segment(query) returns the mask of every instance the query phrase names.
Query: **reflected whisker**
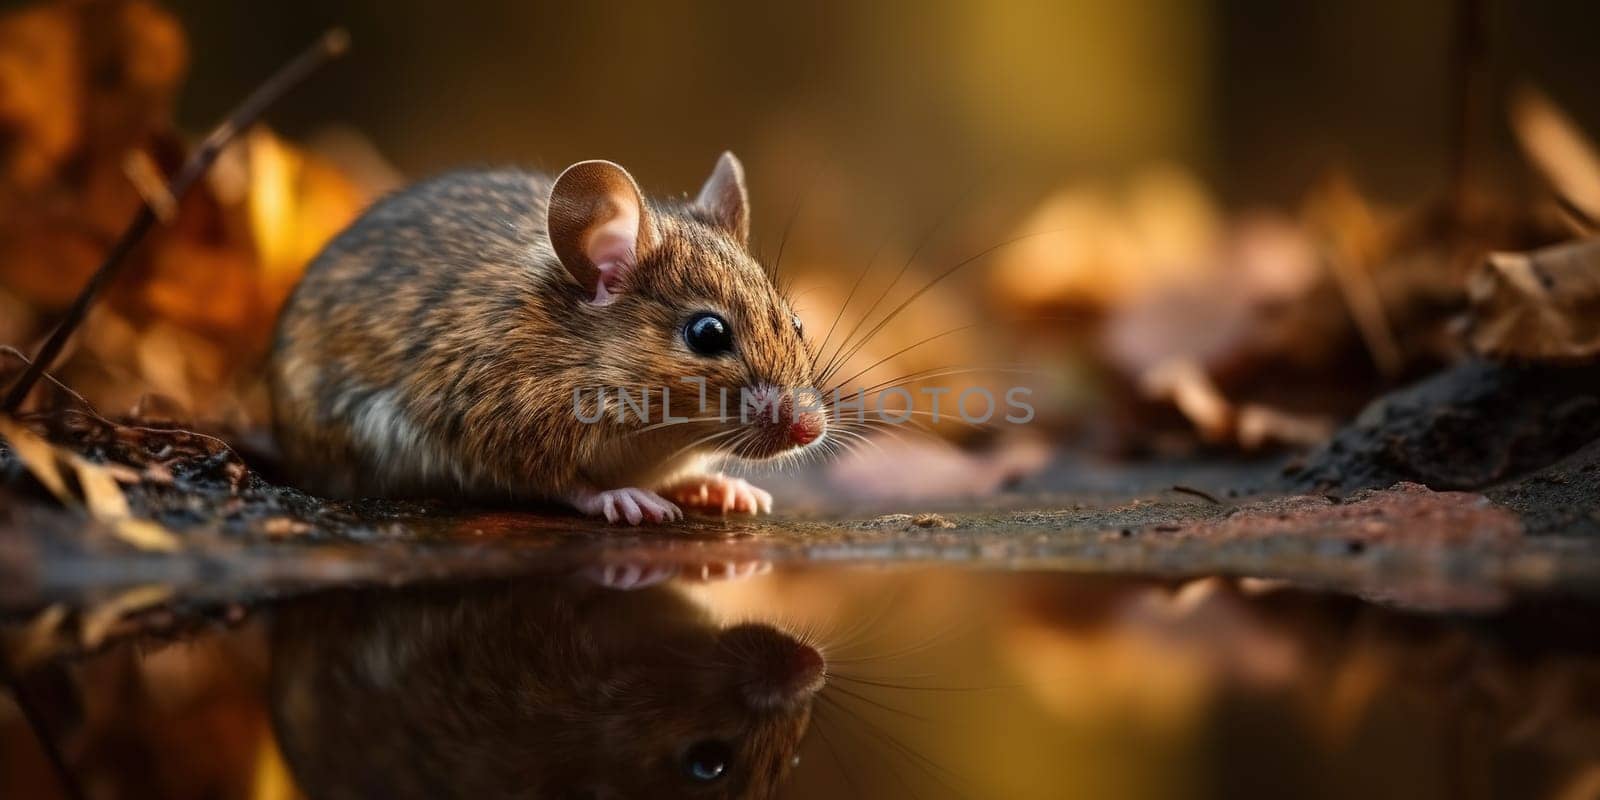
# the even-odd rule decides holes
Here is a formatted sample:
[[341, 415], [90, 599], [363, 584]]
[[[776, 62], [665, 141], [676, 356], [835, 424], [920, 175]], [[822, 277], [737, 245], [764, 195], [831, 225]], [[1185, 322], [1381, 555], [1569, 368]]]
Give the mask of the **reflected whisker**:
[[866, 696], [860, 692], [836, 685], [828, 685], [823, 691], [835, 692], [889, 712], [894, 713], [923, 722], [930, 722], [928, 718], [920, 714], [885, 703]]

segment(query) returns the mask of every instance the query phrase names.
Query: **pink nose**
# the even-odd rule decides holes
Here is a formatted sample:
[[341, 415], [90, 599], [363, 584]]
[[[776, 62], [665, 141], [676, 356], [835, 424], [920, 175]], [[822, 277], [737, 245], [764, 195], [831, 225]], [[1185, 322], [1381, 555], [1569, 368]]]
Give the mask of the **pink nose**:
[[795, 418], [789, 427], [789, 435], [792, 443], [798, 446], [808, 445], [820, 437], [824, 427], [824, 420], [820, 414], [813, 412], [807, 412]]

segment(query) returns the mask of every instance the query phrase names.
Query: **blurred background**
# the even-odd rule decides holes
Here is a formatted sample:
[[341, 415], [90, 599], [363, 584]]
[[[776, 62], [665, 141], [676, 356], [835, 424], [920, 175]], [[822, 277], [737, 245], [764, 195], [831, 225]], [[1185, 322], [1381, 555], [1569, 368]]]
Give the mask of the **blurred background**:
[[[1457, 114], [1456, 42], [1463, 14], [1481, 14], [1494, 98], [1524, 79], [1540, 84], [1590, 128], [1600, 126], [1600, 91], [1590, 79], [1600, 60], [1589, 40], [1597, 12], [1587, 3], [1349, 2], [1294, 8], [1271, 2], [908, 2], [823, 2], [790, 7], [729, 2], [573, 5], [486, 0], [447, 7], [421, 0], [289, 2], [266, 6], [188, 1], [167, 3], [190, 34], [191, 66], [176, 109], [183, 129], [203, 131], [286, 57], [327, 27], [345, 25], [356, 43], [351, 56], [271, 114], [276, 127], [302, 141], [336, 123], [354, 126], [407, 175], [418, 176], [466, 163], [511, 162], [555, 170], [583, 158], [606, 157], [627, 164], [659, 192], [694, 190], [720, 149], [732, 149], [748, 161], [759, 231], [774, 238], [812, 173], [849, 185], [848, 230], [813, 232], [821, 240], [882, 235], [883, 216], [915, 233], [972, 184], [1021, 202], [1079, 180], [1120, 181], [1155, 162], [1181, 164], [1229, 206], [1296, 205], [1309, 184], [1337, 165], [1378, 198], [1406, 202], [1447, 182]], [[1498, 144], [1510, 144], [1503, 123], [1485, 127]]]
[[[147, 176], [173, 171], [190, 145], [287, 57], [333, 25], [351, 32], [352, 53], [295, 91], [223, 157], [174, 222], [157, 232], [85, 327], [59, 375], [110, 414], [157, 395], [168, 412], [241, 435], [264, 430], [269, 413], [259, 374], [276, 310], [307, 260], [377, 194], [454, 166], [507, 162], [550, 171], [589, 157], [622, 162], [658, 197], [694, 192], [723, 148], [740, 154], [751, 178], [756, 253], [780, 264], [814, 335], [830, 329], [861, 269], [868, 269], [827, 349], [854, 355], [835, 376], [860, 387], [943, 367], [973, 370], [942, 383], [1014, 385], [982, 370], [1028, 367], [1040, 414], [1028, 436], [1117, 456], [1253, 451], [1313, 444], [1379, 390], [1460, 356], [1448, 322], [1465, 308], [1464, 275], [1486, 251], [1540, 245], [1572, 235], [1518, 150], [1518, 115], [1580, 131], [1600, 126], [1599, 54], [1584, 40], [1597, 14], [1587, 3], [1353, 2], [1292, 9], [1272, 2], [831, 2], [789, 7], [726, 2], [613, 4], [340, 0], [262, 4], [83, 0], [9, 5], [0, 33], [0, 337], [29, 350], [54, 321], [141, 201], [130, 168]], [[957, 271], [866, 341], [877, 319], [933, 276], [997, 244], [995, 251]], [[939, 425], [940, 438], [982, 446], [1017, 433]]]
[[[150, 238], [81, 331], [56, 374], [106, 413], [180, 419], [262, 447], [268, 412], [260, 371], [277, 307], [315, 252], [377, 195], [452, 166], [508, 162], [551, 171], [585, 158], [620, 161], [657, 197], [695, 192], [724, 148], [745, 160], [754, 204], [755, 251], [782, 262], [813, 335], [882, 313], [956, 263], [997, 244], [1024, 237], [951, 275], [872, 338], [831, 336], [860, 348], [840, 378], [885, 358], [855, 386], [940, 368], [1030, 367], [1039, 419], [1025, 430], [937, 427], [938, 456], [891, 446], [835, 463], [829, 493], [943, 497], [992, 493], [1068, 446], [1111, 460], [1242, 457], [1313, 445], [1375, 394], [1465, 353], [1451, 322], [1469, 307], [1463, 278], [1488, 250], [1530, 248], [1574, 235], [1525, 152], [1562, 135], [1600, 130], [1600, 7], [1585, 2], [1044, 2], [586, 3], [393, 0], [79, 1], [0, 4], [0, 341], [31, 353], [140, 205], [140, 176], [171, 174], [195, 142], [275, 68], [332, 25], [349, 29], [352, 51], [275, 106]], [[884, 701], [934, 709], [932, 724], [912, 728], [934, 760], [976, 781], [979, 796], [1272, 796], [1286, 781], [1349, 796], [1596, 796], [1594, 715], [1568, 711], [1597, 694], [1593, 655], [1524, 663], [1513, 648], [1341, 599], [1303, 597], [1257, 581], [1158, 582], [874, 572], [836, 576], [789, 574], [704, 589], [713, 608], [754, 618], [879, 618], [886, 651], [928, 645], [884, 672], [934, 669], [960, 686], [1008, 686], [1010, 694], [884, 694]], [[132, 787], [159, 796], [292, 796], [258, 705], [267, 649], [254, 623], [228, 638], [112, 653], [71, 666], [88, 693], [86, 729], [113, 731], [108, 743], [79, 756]], [[901, 769], [932, 797], [941, 783], [859, 728], [862, 780], [893, 793]], [[12, 714], [0, 750], [0, 779], [28, 788], [49, 785], [43, 761]], [[837, 794], [848, 771], [811, 770], [796, 795]], [[1021, 380], [982, 372], [943, 379], [944, 385]], [[1009, 748], [1006, 734], [1020, 730], [1033, 749]]]

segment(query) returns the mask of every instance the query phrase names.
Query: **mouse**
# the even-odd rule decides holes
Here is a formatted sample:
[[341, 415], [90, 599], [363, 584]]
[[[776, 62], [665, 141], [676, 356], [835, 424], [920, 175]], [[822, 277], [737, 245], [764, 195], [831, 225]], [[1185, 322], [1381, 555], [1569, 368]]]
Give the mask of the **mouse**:
[[825, 660], [817, 649], [768, 624], [750, 621], [722, 627], [676, 583], [619, 592], [573, 576], [559, 579], [527, 579], [461, 587], [350, 591], [305, 599], [280, 611], [273, 624], [270, 703], [276, 737], [286, 764], [305, 795], [321, 798], [539, 797], [544, 798], [771, 798], [794, 770], [815, 697], [825, 684]]
[[753, 514], [771, 512], [771, 493], [715, 469], [723, 460], [776, 461], [819, 446], [828, 433], [826, 402], [811, 386], [816, 362], [791, 301], [750, 251], [750, 209], [744, 169], [734, 154], [724, 152], [694, 199], [648, 201], [627, 169], [604, 159], [576, 163], [554, 178], [511, 167], [450, 172], [386, 196], [333, 238], [308, 266], [280, 311], [267, 368], [274, 430], [286, 467], [302, 488], [330, 497], [476, 497], [557, 502], [618, 524], [681, 520], [684, 509]]

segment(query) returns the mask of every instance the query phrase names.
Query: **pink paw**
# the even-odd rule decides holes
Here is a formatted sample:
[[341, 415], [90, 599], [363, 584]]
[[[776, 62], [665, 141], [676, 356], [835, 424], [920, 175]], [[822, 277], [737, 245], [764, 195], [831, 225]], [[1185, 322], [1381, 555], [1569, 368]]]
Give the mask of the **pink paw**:
[[592, 491], [579, 493], [572, 500], [573, 506], [583, 513], [590, 515], [602, 515], [610, 522], [615, 523], [624, 520], [631, 525], [638, 525], [647, 520], [656, 523], [665, 522], [681, 519], [682, 513], [678, 507], [655, 493], [642, 489], [629, 487], [596, 492]]
[[667, 489], [666, 494], [683, 506], [708, 510], [719, 510], [725, 514], [734, 511], [751, 514], [770, 513], [772, 506], [772, 495], [742, 479], [719, 474], [690, 477]]

